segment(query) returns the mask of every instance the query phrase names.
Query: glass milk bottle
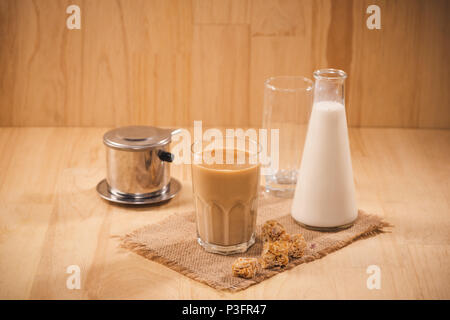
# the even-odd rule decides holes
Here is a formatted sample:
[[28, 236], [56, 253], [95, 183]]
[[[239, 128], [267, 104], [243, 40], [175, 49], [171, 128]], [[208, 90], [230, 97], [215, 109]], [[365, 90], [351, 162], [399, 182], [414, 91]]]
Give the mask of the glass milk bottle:
[[332, 230], [345, 228], [351, 226], [357, 217], [357, 210], [350, 152], [345, 107], [345, 80], [347, 76], [344, 71], [333, 69], [322, 69], [314, 72], [315, 84], [313, 105], [311, 114], [299, 172], [299, 178], [296, 188], [291, 213], [294, 219], [305, 227], [318, 230]]

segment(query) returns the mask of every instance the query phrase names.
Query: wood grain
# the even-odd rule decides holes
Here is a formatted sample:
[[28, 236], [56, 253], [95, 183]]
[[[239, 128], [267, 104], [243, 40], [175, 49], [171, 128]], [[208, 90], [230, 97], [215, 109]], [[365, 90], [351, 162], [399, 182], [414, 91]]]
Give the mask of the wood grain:
[[193, 0], [192, 4], [193, 6], [193, 10], [194, 24], [249, 24], [250, 0]]
[[[236, 294], [219, 292], [163, 266], [120, 248], [117, 237], [145, 225], [157, 222], [176, 212], [182, 212], [193, 209], [189, 165], [172, 165], [172, 175], [183, 182], [183, 190], [173, 200], [163, 206], [135, 208], [112, 205], [102, 200], [95, 192], [95, 185], [105, 176], [105, 159], [102, 135], [106, 128], [0, 128], [0, 299], [77, 299], [84, 298], [99, 299], [136, 298], [159, 299], [327, 299], [450, 299], [450, 236], [450, 130], [430, 130], [355, 128], [349, 130], [358, 206], [367, 211], [380, 215], [395, 226], [391, 232], [354, 243], [320, 260], [299, 266]], [[368, 290], [366, 268], [371, 264], [379, 265], [382, 273], [381, 290]], [[77, 264], [81, 270], [81, 290], [66, 289], [66, 267]]]
[[[93, 1], [27, 0], [0, 0], [0, 126], [115, 126], [127, 124], [143, 124], [167, 126], [191, 126], [194, 120], [201, 120], [213, 126], [259, 126], [261, 122], [263, 81], [267, 76], [293, 74], [311, 77], [314, 69], [329, 67], [341, 68], [348, 72], [347, 93], [348, 124], [358, 127], [450, 128], [450, 63], [448, 58], [450, 26], [448, 15], [450, 3], [445, 0], [316, 0], [97, 0]], [[68, 30], [65, 26], [68, 15], [64, 11], [70, 3], [81, 7], [82, 30]], [[381, 7], [381, 30], [369, 30], [366, 26], [366, 9], [371, 3]]]
[[[203, 120], [205, 126], [220, 126], [233, 124], [244, 126], [249, 123], [248, 92], [249, 47], [248, 38], [248, 27], [239, 25], [222, 26], [211, 25], [205, 26], [194, 26], [194, 38], [192, 60], [192, 80], [191, 84], [192, 90], [192, 106], [203, 106], [202, 108], [194, 107], [189, 108], [191, 119]], [[223, 74], [218, 73], [217, 70], [225, 66], [229, 69]]]

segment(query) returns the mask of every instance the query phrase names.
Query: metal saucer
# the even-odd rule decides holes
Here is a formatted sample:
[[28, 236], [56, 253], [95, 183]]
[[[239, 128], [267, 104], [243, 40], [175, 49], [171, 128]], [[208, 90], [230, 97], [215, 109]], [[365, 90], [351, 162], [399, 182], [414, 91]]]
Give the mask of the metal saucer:
[[104, 199], [108, 201], [121, 204], [136, 205], [144, 205], [155, 204], [166, 201], [171, 199], [179, 192], [181, 188], [181, 184], [177, 179], [171, 178], [166, 192], [157, 196], [145, 198], [121, 197], [111, 193], [109, 190], [108, 185], [106, 179], [104, 179], [98, 183], [96, 189], [99, 195]]

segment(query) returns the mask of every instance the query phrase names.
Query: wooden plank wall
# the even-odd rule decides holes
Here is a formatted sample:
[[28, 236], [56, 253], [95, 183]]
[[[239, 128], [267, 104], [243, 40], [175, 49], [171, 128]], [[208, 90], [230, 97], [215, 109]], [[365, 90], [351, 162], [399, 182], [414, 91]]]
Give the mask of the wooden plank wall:
[[[325, 67], [341, 68], [349, 73], [347, 92], [347, 112], [350, 126], [365, 126], [431, 128], [450, 128], [450, 66], [448, 53], [450, 49], [450, 1], [443, 0], [128, 0], [0, 0], [0, 126], [114, 126], [128, 124], [138, 124], [191, 126], [193, 120], [203, 120], [205, 126], [260, 126], [264, 78], [275, 75], [305, 75], [311, 78], [313, 69]], [[76, 4], [81, 7], [82, 30], [67, 30], [66, 25], [66, 6]], [[372, 3], [381, 7], [382, 30], [368, 30], [366, 26], [366, 9]]]

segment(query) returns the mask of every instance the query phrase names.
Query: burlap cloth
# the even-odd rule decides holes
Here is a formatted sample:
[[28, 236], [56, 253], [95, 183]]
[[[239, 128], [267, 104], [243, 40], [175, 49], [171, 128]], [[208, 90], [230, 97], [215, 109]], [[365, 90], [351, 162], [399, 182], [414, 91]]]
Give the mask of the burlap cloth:
[[[195, 212], [176, 213], [169, 216], [159, 223], [145, 226], [122, 237], [121, 246], [137, 253], [146, 258], [164, 265], [193, 279], [199, 281], [219, 290], [234, 291], [240, 291], [282, 272], [303, 263], [319, 259], [330, 253], [346, 246], [354, 241], [384, 232], [383, 228], [390, 226], [378, 216], [368, 214], [360, 210], [357, 219], [352, 227], [338, 232], [322, 232], [307, 230], [296, 223], [290, 215], [291, 200], [282, 199], [264, 196], [259, 202], [257, 225], [257, 235], [255, 244], [245, 253], [226, 256], [206, 252], [197, 242], [196, 235]], [[302, 233], [307, 242], [307, 249], [303, 258], [291, 259], [288, 265], [283, 268], [265, 269], [254, 278], [249, 280], [232, 276], [231, 268], [232, 264], [237, 257], [258, 257], [262, 250], [262, 242], [260, 236], [260, 226], [268, 219], [275, 219], [285, 226], [288, 233]]]

